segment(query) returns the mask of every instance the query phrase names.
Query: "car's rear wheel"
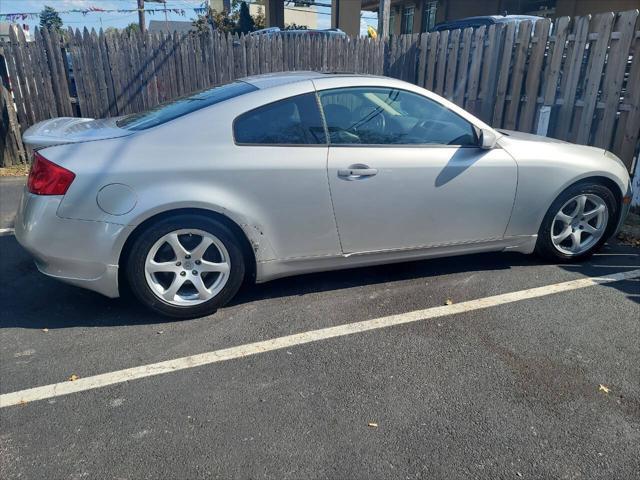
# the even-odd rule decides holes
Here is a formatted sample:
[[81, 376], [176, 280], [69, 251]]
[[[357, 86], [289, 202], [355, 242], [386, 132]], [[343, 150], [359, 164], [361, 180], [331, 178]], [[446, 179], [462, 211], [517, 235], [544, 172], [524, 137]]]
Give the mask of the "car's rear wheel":
[[129, 254], [126, 269], [127, 280], [134, 294], [148, 307], [162, 314], [178, 318], [193, 318], [210, 314], [227, 303], [238, 291], [244, 278], [245, 264], [241, 248], [233, 233], [222, 223], [214, 219], [196, 215], [187, 215], [164, 219], [150, 226], [136, 238]]
[[549, 259], [564, 261], [578, 261], [587, 258], [598, 250], [606, 241], [613, 232], [617, 215], [617, 206], [614, 194], [605, 186], [595, 183], [582, 183], [573, 186], [563, 192], [553, 203], [546, 214], [539, 232], [536, 248], [537, 253]]

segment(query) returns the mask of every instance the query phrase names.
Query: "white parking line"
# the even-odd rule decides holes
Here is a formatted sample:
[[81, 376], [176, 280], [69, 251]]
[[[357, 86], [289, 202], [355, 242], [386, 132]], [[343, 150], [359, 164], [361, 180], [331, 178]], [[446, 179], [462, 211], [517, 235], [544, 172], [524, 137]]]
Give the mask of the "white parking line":
[[13, 228], [0, 228], [0, 235], [9, 234], [13, 234], [15, 233], [15, 229]]
[[0, 395], [0, 408], [79, 392], [186, 369], [225, 361], [309, 343], [394, 326], [468, 312], [593, 286], [640, 277], [640, 269], [598, 277], [590, 277], [463, 302], [456, 304], [430, 308], [353, 323], [320, 329], [194, 355], [93, 376], [14, 392]]

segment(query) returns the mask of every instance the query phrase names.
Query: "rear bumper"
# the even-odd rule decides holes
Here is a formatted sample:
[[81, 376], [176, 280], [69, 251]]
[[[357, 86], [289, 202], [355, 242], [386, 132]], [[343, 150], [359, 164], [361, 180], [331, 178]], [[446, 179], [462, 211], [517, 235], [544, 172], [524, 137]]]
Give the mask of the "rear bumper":
[[30, 194], [25, 188], [16, 217], [15, 232], [17, 240], [34, 258], [37, 267], [42, 273], [67, 283], [91, 290], [113, 298], [119, 297], [118, 282], [118, 260], [123, 241], [131, 227], [110, 223], [78, 220], [61, 218], [56, 213], [62, 198], [61, 196], [39, 196]]

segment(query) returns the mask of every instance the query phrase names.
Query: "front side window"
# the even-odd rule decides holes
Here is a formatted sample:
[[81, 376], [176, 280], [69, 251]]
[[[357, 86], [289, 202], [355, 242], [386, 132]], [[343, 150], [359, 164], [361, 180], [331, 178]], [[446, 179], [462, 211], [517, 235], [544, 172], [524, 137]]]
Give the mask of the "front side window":
[[417, 94], [403, 90], [378, 87], [356, 87], [321, 91], [319, 95], [324, 113], [331, 144], [396, 145], [417, 145], [422, 144], [464, 146], [478, 146], [478, 141], [475, 129], [472, 124], [439, 103]]
[[311, 93], [289, 98], [254, 109], [240, 116], [235, 120], [233, 129], [236, 143], [248, 145], [278, 145], [327, 144], [325, 132], [316, 97]]
[[125, 129], [138, 131], [154, 127], [198, 110], [247, 93], [258, 90], [258, 88], [250, 84], [240, 81], [228, 84], [206, 89], [197, 93], [175, 99], [169, 102], [161, 104], [144, 112], [129, 115], [117, 121], [117, 126]]

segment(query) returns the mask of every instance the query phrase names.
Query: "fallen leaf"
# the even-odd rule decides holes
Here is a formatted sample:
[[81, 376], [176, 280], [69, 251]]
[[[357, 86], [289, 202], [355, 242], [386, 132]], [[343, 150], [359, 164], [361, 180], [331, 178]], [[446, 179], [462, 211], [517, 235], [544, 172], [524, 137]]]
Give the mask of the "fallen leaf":
[[610, 392], [610, 388], [607, 387], [607, 386], [600, 384], [599, 385], [599, 391], [601, 391], [605, 393], [609, 393]]
[[157, 334], [162, 335], [160, 334], [164, 334], [164, 331], [160, 330], [161, 331], [157, 331]]
[[445, 301], [445, 305], [452, 305], [453, 303], [454, 302], [450, 299], [448, 299]]
[[77, 380], [81, 377], [77, 376], [79, 375], [73, 374], [67, 379], [72, 382]]
[[368, 427], [375, 428], [379, 427], [378, 426], [378, 424], [374, 422], [369, 422], [368, 425]]
[[45, 327], [45, 328], [42, 329], [42, 331], [46, 333], [47, 331], [48, 333], [49, 329]]

